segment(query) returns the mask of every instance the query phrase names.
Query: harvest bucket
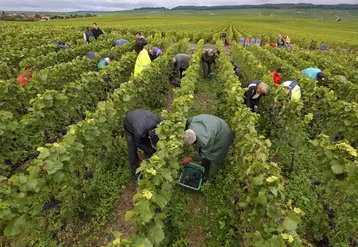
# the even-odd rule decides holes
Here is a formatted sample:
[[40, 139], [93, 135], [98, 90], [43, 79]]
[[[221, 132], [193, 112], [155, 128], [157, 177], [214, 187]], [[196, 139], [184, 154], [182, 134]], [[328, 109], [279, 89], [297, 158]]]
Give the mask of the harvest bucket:
[[178, 183], [182, 186], [191, 189], [196, 190], [200, 190], [204, 174], [205, 168], [202, 166], [193, 163], [189, 163], [184, 166], [184, 169], [179, 178]]

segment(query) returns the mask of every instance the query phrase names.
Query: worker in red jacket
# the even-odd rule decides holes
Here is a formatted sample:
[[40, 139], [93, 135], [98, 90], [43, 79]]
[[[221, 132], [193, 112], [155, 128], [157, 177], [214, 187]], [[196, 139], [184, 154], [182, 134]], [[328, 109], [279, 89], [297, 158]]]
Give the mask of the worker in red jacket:
[[274, 84], [274, 86], [277, 86], [281, 84], [282, 76], [282, 70], [281, 68], [277, 68], [276, 71], [272, 72], [271, 74], [273, 78]]
[[29, 79], [32, 78], [32, 74], [33, 70], [31, 67], [30, 69], [26, 70], [21, 74], [18, 76], [17, 85], [17, 86], [21, 87], [25, 87], [28, 82]]

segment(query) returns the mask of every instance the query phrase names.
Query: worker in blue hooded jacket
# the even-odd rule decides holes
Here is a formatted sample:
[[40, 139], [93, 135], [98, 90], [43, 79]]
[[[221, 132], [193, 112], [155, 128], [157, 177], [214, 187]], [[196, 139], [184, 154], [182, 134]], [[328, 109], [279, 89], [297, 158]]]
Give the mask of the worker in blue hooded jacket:
[[318, 68], [308, 68], [301, 71], [306, 77], [319, 81], [320, 82], [321, 82], [325, 79], [326, 75]]
[[120, 46], [128, 42], [127, 40], [123, 39], [118, 39], [120, 40], [116, 40], [112, 45], [112, 48], [118, 46]]

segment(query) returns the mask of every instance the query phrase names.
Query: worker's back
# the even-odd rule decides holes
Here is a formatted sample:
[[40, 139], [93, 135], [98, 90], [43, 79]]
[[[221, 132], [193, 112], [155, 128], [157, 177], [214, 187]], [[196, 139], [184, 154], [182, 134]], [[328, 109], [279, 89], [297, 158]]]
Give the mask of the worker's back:
[[173, 61], [175, 64], [180, 65], [180, 68], [185, 69], [187, 69], [189, 66], [190, 60], [191, 58], [192, 57], [186, 54], [178, 54], [174, 57]]
[[116, 40], [115, 43], [116, 46], [120, 46], [128, 42], [127, 40], [123, 39], [118, 39], [120, 40]]
[[226, 152], [222, 152], [222, 147], [228, 147], [231, 141], [232, 141], [230, 137], [231, 132], [226, 122], [222, 119], [218, 117], [212, 115], [206, 114], [200, 114], [202, 115], [195, 116], [189, 119], [187, 123], [187, 128], [192, 130], [196, 133], [198, 143], [198, 147], [210, 147], [210, 154], [206, 154], [211, 161], [217, 164], [219, 164], [223, 162], [226, 156]]
[[317, 75], [320, 71], [321, 73], [321, 70], [317, 68], [308, 68], [306, 69], [305, 69], [301, 71], [306, 77], [316, 80], [317, 79]]

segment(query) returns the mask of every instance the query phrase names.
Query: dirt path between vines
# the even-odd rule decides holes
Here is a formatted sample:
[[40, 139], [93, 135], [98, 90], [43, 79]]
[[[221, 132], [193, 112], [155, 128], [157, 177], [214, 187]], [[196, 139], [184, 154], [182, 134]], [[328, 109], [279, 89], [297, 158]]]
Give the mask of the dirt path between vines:
[[206, 241], [205, 222], [203, 222], [202, 215], [206, 215], [206, 204], [204, 196], [198, 193], [194, 193], [196, 192], [192, 193], [191, 198], [187, 205], [190, 218], [196, 222], [193, 226], [185, 230], [186, 235], [190, 243], [187, 247], [200, 247], [204, 246]]
[[[132, 221], [125, 221], [125, 216], [126, 212], [133, 209], [133, 198], [136, 193], [137, 189], [137, 182], [132, 180], [123, 188], [123, 192], [118, 201], [116, 205], [115, 214], [115, 218], [105, 225], [104, 228], [111, 232], [116, 231], [123, 233], [123, 237], [128, 237], [136, 232], [136, 224]], [[95, 246], [100, 247], [105, 246], [109, 243], [114, 240], [113, 234], [103, 236], [103, 237]]]
[[[206, 202], [204, 194], [200, 192], [192, 191], [188, 190], [187, 192], [190, 198], [187, 205], [189, 216], [189, 221], [193, 224], [185, 230], [185, 234], [190, 243], [187, 247], [203, 247], [206, 242], [206, 232], [208, 224], [208, 219], [209, 209]], [[214, 81], [209, 79], [201, 79], [199, 82], [193, 103], [191, 105], [189, 115], [193, 116], [201, 114], [209, 114], [216, 115], [217, 109], [216, 85]]]

